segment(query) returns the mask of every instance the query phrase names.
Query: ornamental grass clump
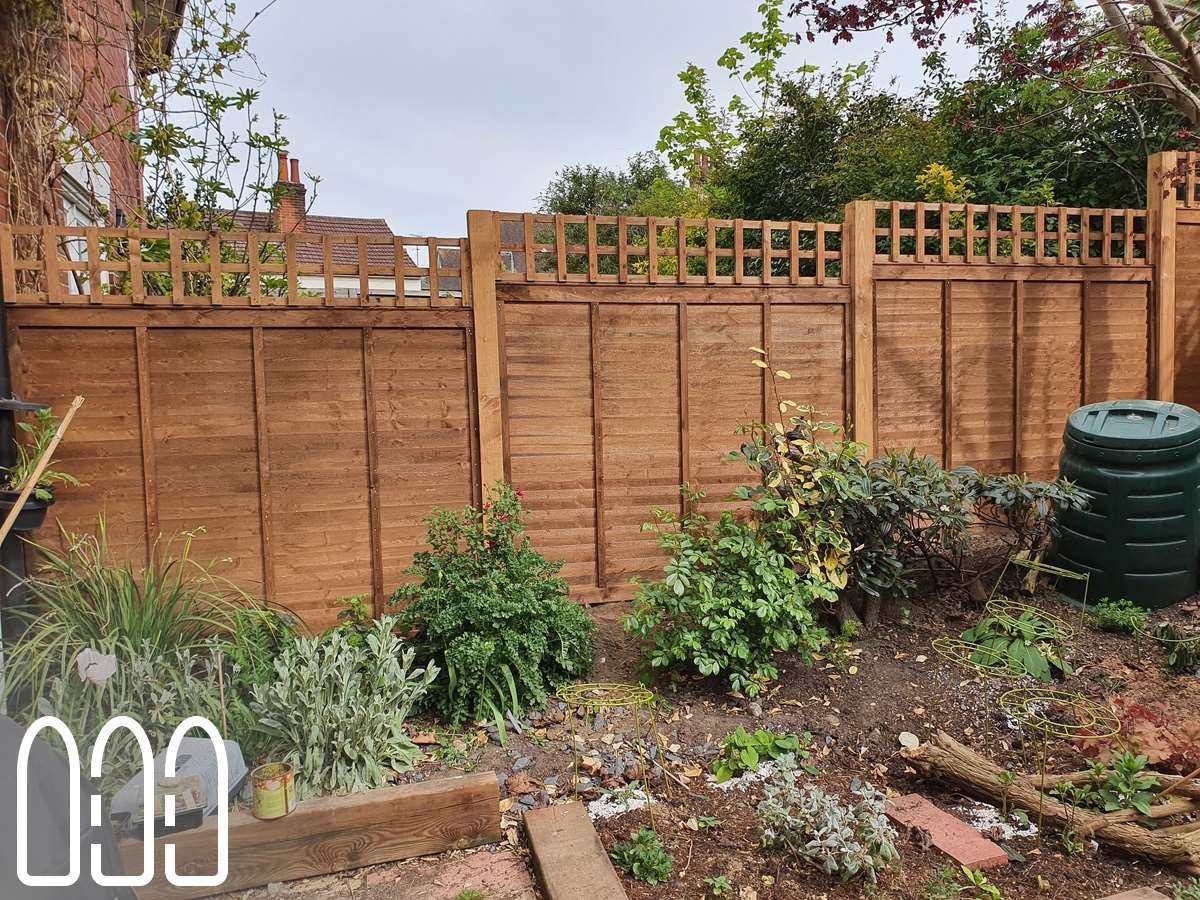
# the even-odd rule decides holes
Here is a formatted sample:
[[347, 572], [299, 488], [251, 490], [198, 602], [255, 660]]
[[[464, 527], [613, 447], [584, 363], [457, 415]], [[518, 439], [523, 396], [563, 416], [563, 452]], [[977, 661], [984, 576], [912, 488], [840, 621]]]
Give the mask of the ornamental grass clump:
[[33, 545], [41, 564], [23, 582], [29, 605], [12, 611], [26, 626], [20, 638], [7, 652], [5, 689], [16, 706], [42, 698], [51, 680], [70, 671], [80, 653], [90, 648], [115, 657], [117, 664], [136, 658], [146, 660], [167, 659], [180, 650], [200, 656], [210, 651], [213, 640], [234, 642], [240, 630], [261, 623], [273, 630], [275, 614], [216, 572], [216, 562], [202, 563], [193, 557], [193, 541], [200, 531], [184, 532], [172, 538], [156, 540], [145, 566], [137, 570], [129, 561], [121, 561], [110, 545], [104, 518], [100, 519], [96, 535], [77, 535], [61, 530], [62, 549]]
[[765, 797], [758, 806], [763, 847], [785, 850], [844, 881], [862, 876], [874, 884], [879, 873], [900, 861], [895, 844], [898, 834], [885, 815], [883, 794], [869, 784], [853, 781], [852, 791], [860, 799], [849, 804], [815, 787], [804, 787], [797, 783], [799, 771], [793, 759], [786, 757], [779, 761], [777, 771], [765, 784]]
[[396, 589], [389, 603], [405, 607], [399, 614], [399, 627], [413, 634], [412, 643], [419, 656], [442, 671], [424, 703], [454, 728], [469, 720], [490, 720], [503, 732], [505, 719], [544, 703], [549, 693], [563, 683], [584, 676], [591, 669], [593, 624], [583, 609], [569, 600], [567, 583], [558, 575], [563, 562], [548, 560], [533, 548], [524, 532], [525, 514], [519, 492], [500, 482], [482, 508], [469, 506], [460, 511], [436, 510], [427, 520], [429, 550], [418, 552], [408, 572], [419, 580]]

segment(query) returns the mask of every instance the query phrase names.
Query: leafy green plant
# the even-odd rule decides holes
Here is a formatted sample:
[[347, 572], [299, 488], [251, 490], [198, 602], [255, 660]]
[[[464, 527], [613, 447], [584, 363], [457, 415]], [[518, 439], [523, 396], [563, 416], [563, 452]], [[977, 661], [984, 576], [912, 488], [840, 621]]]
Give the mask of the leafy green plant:
[[399, 613], [399, 627], [414, 632], [413, 643], [422, 659], [430, 659], [444, 673], [429, 692], [426, 703], [455, 728], [468, 719], [490, 719], [503, 731], [506, 712], [519, 716], [529, 707], [543, 703], [548, 693], [564, 682], [587, 674], [592, 662], [591, 635], [595, 627], [583, 609], [569, 600], [567, 584], [557, 575], [563, 563], [548, 561], [532, 547], [524, 532], [524, 513], [519, 492], [500, 482], [481, 509], [468, 506], [460, 512], [437, 510], [427, 520], [430, 550], [418, 552], [409, 572], [420, 580], [397, 588], [390, 602], [397, 605], [410, 604]]
[[1200, 900], [1200, 878], [1193, 878], [1183, 882], [1179, 882], [1171, 886], [1171, 894], [1172, 900]]
[[972, 656], [972, 660], [983, 666], [995, 667], [1000, 659], [1006, 660], [1012, 670], [1025, 673], [1042, 682], [1050, 682], [1054, 676], [1067, 677], [1073, 672], [1065, 658], [1067, 649], [1065, 638], [1058, 628], [1031, 607], [1016, 615], [987, 615], [973, 627], [962, 633], [962, 640], [980, 647]]
[[[223, 699], [217, 677], [223, 658], [216, 641], [208, 645], [162, 653], [150, 646], [126, 651], [120, 661], [105, 652], [112, 644], [90, 649], [80, 657], [80, 664], [52, 678], [31, 713], [60, 717], [75, 737], [83, 759], [88, 759], [101, 728], [112, 718], [124, 714], [143, 725], [154, 753], [164, 750], [176, 727], [189, 716], [200, 715], [215, 723], [226, 738], [238, 741], [249, 760], [255, 749], [255, 719], [232, 684], [232, 668], [225, 658], [227, 689]], [[100, 790], [108, 796], [143, 767], [140, 749], [130, 733], [118, 729], [107, 746]], [[98, 665], [86, 671], [89, 656]], [[100, 665], [105, 665], [103, 677], [96, 675]]]
[[825, 656], [839, 673], [847, 673], [850, 667], [852, 657], [851, 646], [859, 631], [859, 625], [853, 620], [849, 619], [843, 622], [838, 632], [829, 642], [824, 650]]
[[942, 864], [926, 882], [923, 889], [924, 893], [924, 900], [955, 900], [960, 894], [961, 886], [958, 880], [958, 874], [954, 867]]
[[243, 687], [248, 691], [249, 686], [265, 684], [273, 680], [275, 673], [275, 660], [288, 648], [294, 644], [300, 621], [293, 615], [283, 610], [250, 611], [240, 608], [234, 610], [231, 628], [218, 642], [218, 648], [232, 664], [237, 686]]
[[714, 897], [719, 897], [732, 890], [732, 886], [727, 876], [723, 875], [706, 877], [704, 880], [705, 885]]
[[1007, 817], [1008, 811], [1008, 801], [1009, 793], [1017, 778], [1017, 774], [1010, 769], [1006, 768], [997, 774], [997, 778], [1001, 787], [1001, 817]]
[[962, 890], [970, 893], [975, 897], [984, 900], [1002, 900], [1001, 890], [990, 882], [982, 871], [974, 869], [966, 865], [962, 865], [961, 869], [966, 883]]
[[799, 770], [794, 761], [784, 757], [777, 771], [765, 784], [765, 798], [758, 804], [758, 816], [762, 829], [762, 842], [765, 847], [782, 849], [843, 880], [864, 877], [874, 884], [879, 872], [897, 863], [900, 856], [895, 845], [898, 834], [885, 815], [883, 794], [869, 784], [854, 782], [851, 789], [858, 799], [849, 804], [816, 788], [801, 787], [797, 782]]
[[1093, 611], [1095, 625], [1100, 631], [1133, 635], [1145, 632], [1148, 618], [1146, 611], [1126, 599], [1111, 600], [1103, 597], [1095, 607]]
[[665, 882], [670, 876], [673, 869], [673, 857], [665, 851], [657, 834], [649, 829], [643, 828], [631, 834], [629, 840], [616, 844], [611, 855], [615, 865], [634, 879], [653, 886]]
[[1190, 637], [1175, 626], [1168, 623], [1158, 625], [1150, 634], [1166, 655], [1166, 664], [1169, 671], [1176, 674], [1195, 673], [1200, 666], [1200, 636]]
[[1143, 815], [1150, 815], [1155, 796], [1151, 789], [1159, 787], [1159, 780], [1148, 768], [1148, 757], [1127, 752], [1120, 752], [1112, 755], [1110, 763], [1097, 762], [1093, 764], [1090, 781], [1081, 783], [1066, 783], [1055, 786], [1051, 791], [1070, 805], [1089, 807], [1105, 812], [1133, 809]]
[[[785, 650], [797, 653], [807, 662], [822, 644], [826, 633], [814, 624], [813, 605], [819, 601], [832, 601], [837, 595], [832, 587], [815, 576], [799, 574], [786, 554], [779, 551], [755, 526], [740, 522], [728, 511], [715, 521], [694, 512], [681, 516], [657, 509], [652, 527], [658, 532], [659, 542], [669, 558], [661, 581], [639, 584], [630, 615], [622, 622], [626, 632], [644, 641], [644, 660], [651, 670], [687, 670], [706, 676], [724, 676], [734, 691], [755, 697], [767, 682], [779, 677], [774, 655]], [[690, 502], [700, 499], [703, 494], [687, 493]]]
[[274, 619], [271, 613], [215, 571], [215, 563], [203, 564], [192, 558], [192, 543], [197, 532], [184, 532], [174, 538], [155, 541], [146, 566], [138, 570], [111, 550], [103, 517], [95, 535], [76, 535], [61, 529], [62, 550], [34, 545], [41, 564], [23, 581], [31, 606], [12, 610], [28, 626], [7, 653], [5, 685], [9, 699], [42, 697], [50, 678], [66, 673], [83, 650], [90, 648], [115, 656], [118, 664], [130, 658], [162, 659], [184, 649], [202, 654], [213, 637], [231, 640], [252, 621]]
[[284, 761], [295, 766], [299, 796], [308, 797], [326, 793], [350, 793], [384, 786], [393, 773], [409, 770], [421, 752], [403, 732], [404, 721], [412, 706], [420, 701], [438, 674], [436, 666], [414, 668], [415, 648], [405, 646], [395, 634], [399, 622], [395, 616], [385, 616], [376, 622], [362, 644], [353, 644], [346, 634], [335, 629], [322, 637], [298, 639], [276, 662], [276, 680], [269, 685], [253, 687], [251, 705], [263, 734]]
[[[59, 420], [49, 408], [33, 412], [34, 421], [16, 421], [16, 427], [29, 439], [15, 441], [15, 461], [11, 467], [0, 467], [0, 491], [19, 492], [35, 470], [43, 454], [53, 439], [59, 425]], [[35, 500], [46, 502], [53, 500], [53, 492], [55, 484], [79, 485], [78, 479], [71, 475], [51, 468], [54, 461], [52, 456], [35, 485], [31, 495]]]
[[486, 895], [481, 891], [473, 889], [466, 889], [455, 895], [454, 900], [487, 900]]
[[[761, 728], [752, 733], [739, 726], [724, 739], [721, 753], [714, 762], [714, 774], [718, 782], [724, 782], [744, 772], [753, 770], [763, 761], [778, 759], [786, 755], [797, 761], [810, 759], [811, 736], [808, 732], [801, 736], [769, 732]], [[811, 774], [816, 772], [815, 768], [805, 762], [801, 767]]]
[[705, 831], [714, 830], [721, 827], [723, 823], [719, 818], [709, 815], [699, 816], [697, 821], [699, 830]]
[[366, 634], [370, 632], [373, 624], [373, 611], [366, 595], [356, 595], [341, 600], [342, 609], [337, 614], [338, 624], [335, 628], [344, 633], [351, 644], [358, 644], [365, 640]]
[[1159, 785], [1159, 780], [1147, 771], [1148, 762], [1146, 756], [1127, 753], [1119, 753], [1112, 759], [1104, 780], [1097, 790], [1104, 811], [1108, 812], [1133, 808], [1143, 815], [1149, 815], [1154, 795], [1151, 790]]

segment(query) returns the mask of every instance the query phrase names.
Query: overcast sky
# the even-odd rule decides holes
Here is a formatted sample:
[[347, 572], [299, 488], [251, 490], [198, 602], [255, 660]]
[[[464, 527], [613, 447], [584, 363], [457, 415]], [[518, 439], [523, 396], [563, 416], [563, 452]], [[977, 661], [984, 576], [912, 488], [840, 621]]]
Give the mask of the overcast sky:
[[[464, 235], [467, 208], [527, 211], [556, 169], [567, 163], [619, 164], [632, 153], [654, 147], [659, 129], [684, 105], [676, 73], [693, 61], [713, 71], [717, 56], [757, 23], [756, 0], [552, 0], [534, 3], [511, 0], [439, 0], [419, 3], [381, 0], [278, 0], [253, 27], [251, 44], [267, 77], [261, 88], [264, 102], [287, 114], [286, 132], [303, 169], [323, 178], [313, 212], [330, 215], [385, 217], [396, 233], [448, 236]], [[868, 58], [880, 42], [868, 38], [835, 47], [829, 40], [792, 48], [788, 63], [831, 67]], [[886, 52], [876, 77], [911, 87], [919, 78], [919, 51], [900, 38]], [[951, 48], [954, 59], [966, 61], [964, 50]]]

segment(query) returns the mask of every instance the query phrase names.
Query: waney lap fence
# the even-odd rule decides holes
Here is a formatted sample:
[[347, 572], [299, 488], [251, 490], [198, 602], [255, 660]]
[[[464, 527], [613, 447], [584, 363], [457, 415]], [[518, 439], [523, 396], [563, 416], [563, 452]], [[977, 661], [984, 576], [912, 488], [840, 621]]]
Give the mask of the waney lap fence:
[[781, 396], [812, 405], [873, 449], [913, 447], [949, 465], [1053, 475], [1066, 414], [1083, 402], [1148, 395], [1200, 404], [1200, 273], [1188, 280], [1191, 241], [1200, 249], [1200, 200], [1183, 158], [1161, 153], [1150, 161], [1150, 209], [1124, 210], [854, 202], [842, 224], [519, 214], [471, 211], [466, 239], [254, 233], [158, 233], [108, 229], [6, 229], [0, 236], [9, 361], [17, 393], [61, 407], [77, 392], [87, 395], [61, 459], [87, 486], [63, 490], [53, 512], [70, 530], [89, 531], [102, 512], [122, 553], [143, 559], [158, 535], [204, 525], [199, 554], [233, 559], [231, 574], [249, 589], [289, 605], [316, 628], [332, 623], [341, 597], [371, 594], [378, 609], [423, 541], [421, 518], [433, 508], [478, 501], [486, 485], [506, 478], [525, 493], [535, 545], [559, 559], [576, 598], [591, 602], [629, 597], [632, 576], [654, 577], [662, 562], [652, 537], [639, 529], [652, 507], [679, 508], [681, 482], [707, 490], [706, 509], [717, 510], [745, 473], [721, 458], [738, 443], [737, 425], [774, 416], [777, 400], [768, 373], [751, 365], [757, 347], [793, 377], [778, 382]]

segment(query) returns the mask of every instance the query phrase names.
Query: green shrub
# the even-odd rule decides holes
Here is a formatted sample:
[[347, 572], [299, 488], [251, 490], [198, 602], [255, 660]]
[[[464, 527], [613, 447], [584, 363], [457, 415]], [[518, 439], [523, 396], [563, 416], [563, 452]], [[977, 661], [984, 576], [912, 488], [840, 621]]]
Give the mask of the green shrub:
[[499, 483], [482, 510], [470, 506], [459, 512], [438, 510], [427, 519], [430, 550], [417, 553], [409, 572], [421, 580], [396, 589], [391, 604], [409, 604], [400, 614], [400, 627], [415, 631], [413, 643], [422, 659], [428, 659], [444, 672], [428, 695], [427, 704], [454, 727], [469, 719], [492, 719], [502, 729], [505, 712], [520, 716], [526, 708], [541, 704], [558, 685], [588, 673], [592, 659], [591, 636], [594, 626], [584, 610], [568, 599], [568, 587], [558, 575], [562, 562], [550, 562], [533, 549], [523, 531], [524, 513], [518, 491]]
[[1146, 611], [1126, 599], [1111, 600], [1105, 597], [1095, 607], [1093, 611], [1095, 624], [1098, 629], [1105, 632], [1134, 635], [1146, 631], [1148, 616]]
[[765, 784], [765, 797], [758, 806], [758, 815], [762, 830], [762, 842], [765, 847], [782, 849], [843, 880], [864, 877], [875, 883], [879, 872], [899, 862], [899, 854], [895, 845], [898, 835], [884, 813], [884, 796], [869, 784], [853, 785], [853, 791], [860, 799], [849, 805], [817, 788], [802, 787], [797, 782], [798, 769], [785, 759], [778, 770]]
[[295, 771], [300, 798], [329, 793], [350, 793], [384, 786], [394, 772], [409, 771], [421, 752], [404, 733], [403, 724], [413, 705], [420, 701], [439, 672], [436, 667], [413, 668], [416, 651], [396, 637], [397, 617], [385, 616], [376, 622], [362, 643], [353, 643], [346, 634], [336, 629], [320, 637], [298, 639], [275, 663], [276, 678], [271, 684], [252, 688], [251, 706], [266, 741]]
[[[789, 754], [795, 760], [806, 760], [810, 758], [811, 736], [807, 731], [803, 736], [769, 732], [763, 729], [750, 733], [743, 726], [739, 726], [724, 739], [721, 753], [714, 763], [714, 774], [719, 783], [756, 768], [760, 762], [778, 759]], [[810, 773], [815, 772], [815, 768], [805, 764], [803, 768]]]
[[[861, 444], [838, 438], [839, 426], [815, 420], [812, 408], [780, 400], [780, 421], [770, 426], [752, 424], [741, 429], [750, 437], [730, 458], [742, 461], [759, 476], [759, 484], [737, 488], [734, 497], [749, 501], [758, 521], [769, 524], [772, 538], [800, 569], [838, 588], [853, 587], [869, 598], [903, 599], [914, 591], [916, 574], [923, 570], [936, 585], [961, 585], [992, 572], [1018, 551], [1035, 555], [1046, 545], [1057, 507], [1083, 507], [1087, 497], [1068, 481], [1037, 482], [1020, 475], [985, 475], [965, 466], [947, 472], [934, 459], [909, 452], [891, 452], [867, 463]], [[972, 545], [970, 538], [974, 525], [986, 525], [991, 539], [986, 547]]]
[[639, 584], [630, 615], [623, 622], [625, 630], [645, 643], [644, 659], [652, 670], [683, 670], [727, 679], [732, 689], [752, 697], [779, 674], [773, 658], [778, 651], [794, 651], [809, 661], [825, 640], [825, 632], [814, 624], [813, 605], [837, 598], [834, 588], [814, 574], [799, 575], [788, 556], [752, 525], [739, 522], [727, 511], [716, 522], [694, 512], [681, 518], [669, 512], [655, 510], [659, 542], [669, 558], [662, 581]]
[[1028, 674], [1041, 682], [1050, 682], [1052, 678], [1068, 676], [1073, 672], [1065, 657], [1067, 649], [1065, 637], [1056, 625], [1031, 608], [1017, 614], [986, 615], [973, 627], [962, 633], [962, 641], [980, 647], [970, 659], [985, 668], [997, 667], [1003, 660], [1011, 670]]
[[653, 886], [665, 882], [670, 876], [673, 869], [673, 858], [664, 849], [657, 834], [649, 829], [643, 828], [631, 834], [629, 840], [616, 845], [611, 855], [615, 865], [634, 879]]

